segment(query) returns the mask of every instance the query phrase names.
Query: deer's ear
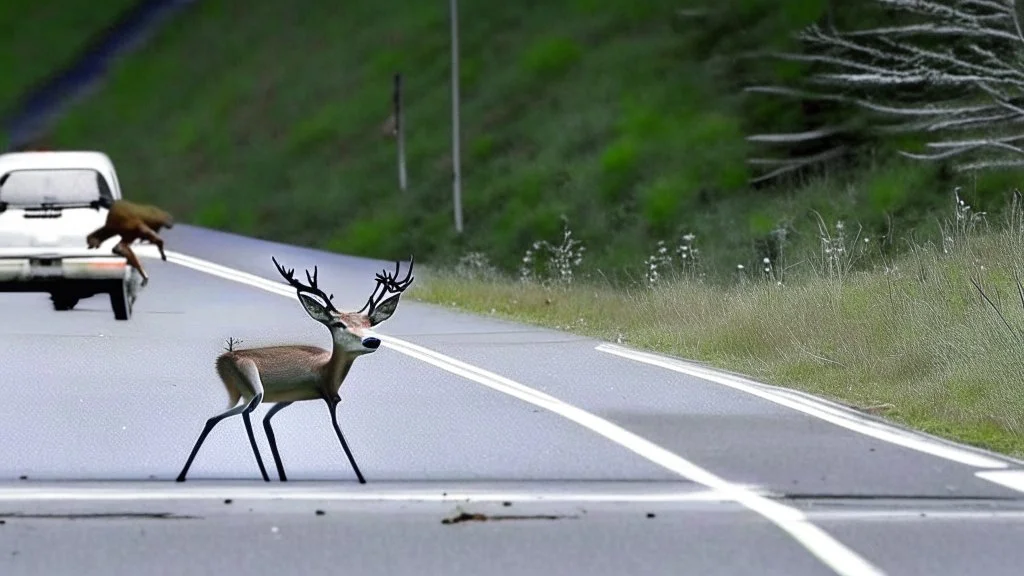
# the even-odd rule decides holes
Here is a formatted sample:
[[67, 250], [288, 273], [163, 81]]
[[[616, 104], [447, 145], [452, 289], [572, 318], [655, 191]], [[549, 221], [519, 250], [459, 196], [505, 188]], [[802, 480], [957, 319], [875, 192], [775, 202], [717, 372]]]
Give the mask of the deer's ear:
[[301, 303], [309, 315], [315, 320], [322, 323], [327, 323], [332, 320], [331, 316], [326, 306], [325, 306], [315, 299], [304, 294], [299, 294], [298, 296]]
[[400, 294], [396, 294], [375, 307], [374, 311], [369, 315], [370, 325], [375, 326], [391, 317], [397, 307], [399, 302]]

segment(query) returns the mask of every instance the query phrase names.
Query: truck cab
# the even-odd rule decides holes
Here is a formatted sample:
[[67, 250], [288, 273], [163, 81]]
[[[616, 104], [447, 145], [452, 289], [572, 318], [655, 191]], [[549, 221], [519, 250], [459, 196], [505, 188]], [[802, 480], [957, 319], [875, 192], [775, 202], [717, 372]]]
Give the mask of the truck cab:
[[116, 319], [128, 320], [138, 287], [139, 273], [131, 268], [124, 257], [111, 253], [120, 238], [113, 236], [96, 249], [88, 249], [86, 236], [104, 224], [109, 206], [123, 195], [114, 165], [106, 154], [96, 151], [33, 151], [0, 154], [0, 292], [48, 292], [55, 310], [71, 310], [81, 299], [104, 293], [109, 295]]

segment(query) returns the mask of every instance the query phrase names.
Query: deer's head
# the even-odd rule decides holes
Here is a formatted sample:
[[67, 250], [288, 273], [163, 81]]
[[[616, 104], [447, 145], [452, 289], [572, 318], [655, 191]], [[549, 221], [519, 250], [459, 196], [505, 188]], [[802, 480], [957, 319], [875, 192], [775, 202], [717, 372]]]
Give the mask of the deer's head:
[[[414, 278], [411, 276], [413, 261], [411, 256], [409, 269], [404, 279], [398, 281], [399, 264], [397, 261], [395, 271], [392, 275], [385, 270], [375, 275], [377, 285], [364, 306], [356, 312], [341, 312], [332, 304], [333, 294], [328, 295], [317, 286], [317, 266], [312, 275], [306, 270], [307, 284], [303, 284], [294, 278], [294, 269], [286, 270], [272, 257], [272, 259], [280, 274], [296, 289], [299, 300], [310, 317], [327, 327], [331, 333], [335, 346], [352, 355], [361, 355], [375, 351], [381, 343], [379, 339], [367, 334], [369, 330], [390, 318], [396, 309], [402, 292], [411, 284]], [[394, 294], [386, 300], [381, 301], [388, 292]]]

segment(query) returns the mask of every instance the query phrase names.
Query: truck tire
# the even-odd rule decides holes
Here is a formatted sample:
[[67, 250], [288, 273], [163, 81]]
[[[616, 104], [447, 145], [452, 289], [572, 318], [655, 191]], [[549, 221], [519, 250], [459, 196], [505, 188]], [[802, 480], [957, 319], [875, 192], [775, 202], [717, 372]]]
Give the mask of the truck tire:
[[132, 311], [132, 303], [126, 290], [125, 282], [118, 282], [109, 290], [110, 300], [116, 320], [126, 321], [130, 318]]
[[54, 309], [58, 311], [66, 311], [71, 310], [76, 306], [80, 299], [78, 295], [56, 292], [51, 294], [51, 299]]

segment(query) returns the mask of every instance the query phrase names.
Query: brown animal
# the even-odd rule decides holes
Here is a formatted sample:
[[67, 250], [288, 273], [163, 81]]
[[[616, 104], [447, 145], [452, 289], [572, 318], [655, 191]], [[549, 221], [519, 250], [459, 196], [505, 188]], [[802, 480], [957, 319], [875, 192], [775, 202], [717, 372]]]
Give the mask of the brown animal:
[[96, 248], [113, 235], [120, 235], [121, 241], [112, 249], [113, 253], [123, 256], [129, 261], [130, 265], [139, 271], [143, 279], [141, 283], [144, 287], [148, 282], [148, 276], [136, 255], [129, 246], [135, 240], [146, 240], [157, 246], [163, 260], [167, 261], [164, 251], [164, 241], [156, 234], [163, 228], [172, 229], [174, 223], [173, 218], [169, 213], [155, 206], [130, 202], [125, 200], [116, 200], [110, 204], [105, 224], [87, 236], [87, 242], [90, 249]]
[[[404, 279], [397, 279], [400, 263], [396, 261], [394, 274], [385, 270], [375, 275], [377, 284], [367, 301], [357, 312], [339, 311], [332, 302], [333, 296], [318, 287], [318, 276], [316, 266], [312, 275], [306, 270], [307, 285], [294, 278], [294, 269], [286, 269], [272, 257], [277, 270], [296, 291], [298, 299], [309, 316], [329, 330], [332, 342], [330, 349], [307, 345], [280, 345], [236, 350], [230, 340], [228, 351], [216, 358], [216, 371], [227, 392], [229, 401], [228, 410], [208, 419], [177, 479], [182, 482], [207, 436], [218, 423], [229, 417], [241, 414], [248, 438], [263, 479], [270, 482], [253, 433], [250, 415], [261, 403], [274, 403], [262, 420], [280, 480], [287, 481], [270, 420], [280, 411], [295, 402], [323, 400], [328, 405], [334, 430], [359, 482], [366, 483], [339, 426], [336, 410], [341, 400], [339, 391], [357, 358], [375, 352], [382, 343], [372, 330], [391, 317], [396, 310], [401, 296], [414, 280], [412, 275], [413, 259], [410, 255], [409, 268]], [[393, 295], [384, 300], [389, 291]]]

